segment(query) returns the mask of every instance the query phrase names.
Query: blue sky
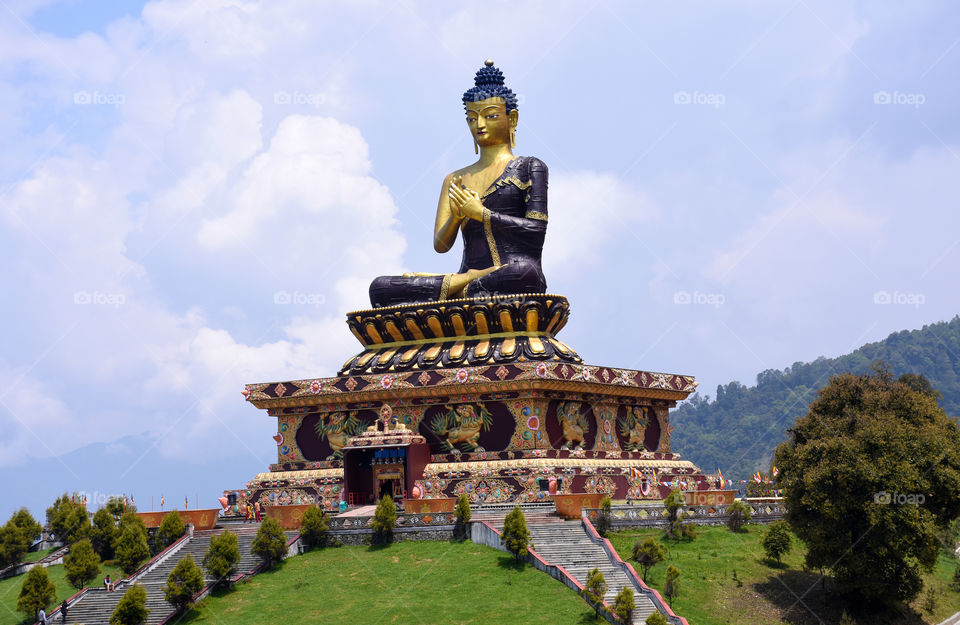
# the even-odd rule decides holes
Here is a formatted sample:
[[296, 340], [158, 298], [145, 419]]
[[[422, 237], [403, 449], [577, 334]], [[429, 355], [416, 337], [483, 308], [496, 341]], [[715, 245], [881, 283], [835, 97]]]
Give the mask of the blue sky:
[[[275, 459], [273, 421], [241, 400], [243, 383], [332, 375], [358, 347], [342, 321], [347, 310], [366, 306], [366, 285], [377, 275], [407, 270], [448, 271], [457, 268], [459, 248], [441, 257], [430, 247], [433, 213], [442, 177], [474, 158], [459, 99], [485, 58], [493, 57], [519, 98], [518, 153], [538, 156], [550, 166], [550, 221], [544, 261], [549, 290], [569, 296], [574, 316], [560, 336], [590, 363], [696, 375], [706, 393], [733, 379], [752, 384], [758, 371], [845, 352], [896, 331], [950, 318], [959, 312], [955, 268], [960, 260], [960, 127], [956, 120], [960, 10], [951, 3], [749, 2], [496, 2], [443, 4], [410, 2], [58, 2], [5, 0], [0, 15], [0, 258], [3, 264], [0, 341], [0, 475], [19, 484], [0, 505], [3, 514], [24, 503], [37, 513], [61, 491], [133, 492], [142, 504], [161, 493], [211, 504], [222, 488], [239, 487]], [[276, 304], [277, 293], [291, 293], [296, 304]]]

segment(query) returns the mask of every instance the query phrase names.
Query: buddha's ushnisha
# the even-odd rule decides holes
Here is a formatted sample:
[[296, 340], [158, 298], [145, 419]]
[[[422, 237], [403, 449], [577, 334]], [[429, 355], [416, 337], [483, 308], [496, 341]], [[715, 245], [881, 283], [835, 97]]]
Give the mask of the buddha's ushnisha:
[[459, 272], [446, 274], [410, 274], [378, 277], [370, 286], [371, 304], [375, 307], [495, 294], [544, 293], [547, 285], [541, 267], [541, 255], [547, 224], [547, 166], [536, 157], [513, 156], [518, 115], [516, 95], [505, 85], [502, 72], [489, 59], [475, 75], [475, 85], [463, 94], [467, 122], [479, 160], [445, 177], [437, 208], [434, 235], [434, 248], [441, 253], [451, 250], [459, 231], [463, 235], [464, 252]]

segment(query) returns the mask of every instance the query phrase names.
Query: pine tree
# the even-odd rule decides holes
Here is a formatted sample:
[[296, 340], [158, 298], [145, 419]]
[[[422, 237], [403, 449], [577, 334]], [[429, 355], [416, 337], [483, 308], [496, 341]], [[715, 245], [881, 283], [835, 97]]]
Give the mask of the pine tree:
[[278, 522], [272, 518], [267, 518], [261, 525], [251, 546], [252, 552], [263, 559], [266, 569], [281, 561], [287, 552], [286, 537]]
[[231, 532], [226, 531], [218, 535], [212, 536], [206, 553], [203, 559], [202, 564], [212, 578], [217, 579], [217, 585], [222, 586], [229, 583], [229, 578], [235, 573], [237, 564], [240, 558], [239, 545], [237, 536]]
[[633, 589], [625, 585], [616, 595], [613, 612], [623, 622], [629, 624], [632, 619], [632, 615], [633, 611], [636, 607]]
[[595, 528], [600, 536], [606, 537], [611, 527], [611, 520], [612, 502], [609, 496], [605, 496], [601, 502], [601, 508], [597, 516]]
[[649, 615], [645, 621], [645, 625], [669, 625], [669, 624], [665, 616], [659, 611], [655, 611]]
[[679, 578], [682, 572], [676, 567], [672, 565], [667, 567], [664, 589], [664, 594], [668, 599], [672, 608], [672, 600], [679, 595], [680, 587]]
[[17, 609], [25, 614], [28, 619], [35, 619], [40, 609], [46, 609], [56, 597], [56, 586], [50, 578], [45, 567], [37, 566], [30, 569], [26, 575], [19, 594], [17, 604]]
[[115, 521], [113, 517], [106, 508], [101, 508], [95, 514], [93, 518], [93, 524], [90, 531], [90, 537], [93, 548], [98, 554], [102, 560], [106, 560], [113, 559], [114, 555], [115, 543], [119, 533]]
[[642, 570], [643, 576], [643, 581], [646, 582], [648, 573], [651, 568], [665, 559], [666, 554], [663, 546], [651, 538], [647, 538], [641, 543], [636, 541], [633, 547], [632, 559], [636, 561]]
[[455, 538], [462, 540], [466, 539], [467, 530], [467, 525], [471, 519], [472, 513], [470, 506], [469, 499], [465, 493], [459, 495], [455, 510], [455, 515], [456, 519], [454, 533]]
[[584, 597], [596, 610], [596, 617], [599, 617], [600, 611], [603, 607], [603, 600], [608, 588], [608, 585], [602, 572], [597, 568], [593, 568], [588, 574], [586, 584], [581, 592]]
[[110, 625], [143, 625], [146, 621], [151, 611], [146, 606], [147, 594], [143, 584], [137, 583], [127, 590], [118, 603], [110, 619]]
[[149, 548], [146, 531], [142, 523], [135, 523], [129, 522], [122, 525], [116, 543], [115, 551], [118, 563], [122, 571], [128, 575], [136, 571], [142, 562], [150, 556]]
[[752, 509], [740, 500], [735, 500], [727, 509], [728, 514], [727, 525], [730, 530], [734, 532], [738, 532], [742, 531], [744, 524], [752, 519]]
[[183, 536], [186, 530], [185, 525], [178, 512], [174, 510], [165, 515], [157, 532], [157, 548], [158, 552], [163, 550]]
[[329, 528], [329, 519], [318, 507], [310, 507], [304, 514], [302, 518], [300, 531], [301, 539], [308, 548], [322, 547], [326, 545]]
[[63, 560], [67, 579], [77, 590], [81, 589], [89, 582], [96, 578], [100, 571], [100, 560], [93, 548], [89, 539], [84, 539], [74, 543], [71, 547], [69, 555]]
[[374, 531], [374, 542], [378, 544], [384, 544], [392, 542], [393, 538], [393, 530], [396, 523], [396, 507], [391, 497], [382, 497], [378, 503], [371, 524]]
[[202, 571], [195, 563], [192, 556], [188, 555], [180, 560], [171, 572], [164, 587], [164, 595], [166, 600], [174, 606], [177, 612], [183, 612], [193, 604], [193, 597], [203, 589], [204, 579]]
[[522, 556], [527, 556], [530, 536], [522, 510], [519, 506], [515, 506], [505, 517], [503, 531], [501, 537], [507, 550], [513, 554], [518, 562]]

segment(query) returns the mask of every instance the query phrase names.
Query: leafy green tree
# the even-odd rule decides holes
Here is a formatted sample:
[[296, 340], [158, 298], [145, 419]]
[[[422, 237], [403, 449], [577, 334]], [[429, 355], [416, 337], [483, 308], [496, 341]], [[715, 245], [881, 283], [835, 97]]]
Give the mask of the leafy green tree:
[[115, 543], [119, 533], [114, 518], [106, 508], [101, 508], [94, 514], [92, 526], [90, 532], [90, 538], [93, 548], [102, 560], [106, 560], [113, 559]]
[[164, 598], [173, 605], [178, 613], [184, 612], [188, 607], [193, 605], [193, 597], [204, 588], [204, 579], [202, 571], [195, 563], [190, 554], [180, 560], [171, 572], [164, 587]]
[[308, 548], [322, 547], [326, 545], [329, 528], [329, 518], [318, 507], [310, 507], [304, 514], [302, 518], [300, 531], [301, 539]]
[[127, 590], [118, 603], [110, 619], [110, 625], [143, 625], [146, 621], [151, 611], [146, 606], [147, 594], [143, 584], [137, 583]]
[[287, 553], [286, 540], [285, 534], [277, 521], [272, 518], [267, 518], [261, 525], [251, 546], [252, 552], [263, 559], [266, 567], [268, 568], [281, 561]]
[[675, 540], [683, 539], [688, 540], [692, 540], [696, 537], [696, 532], [692, 524], [683, 522], [686, 517], [684, 510], [686, 503], [681, 491], [677, 490], [673, 490], [663, 501], [667, 514], [667, 526], [665, 532], [667, 538]]
[[80, 496], [76, 494], [71, 496], [64, 492], [46, 512], [47, 521], [55, 537], [66, 544], [70, 544], [88, 536], [90, 525], [85, 506], [81, 503]]
[[623, 622], [629, 624], [632, 619], [632, 615], [633, 611], [636, 607], [633, 589], [625, 585], [616, 596], [613, 611], [616, 616]]
[[517, 561], [522, 557], [527, 555], [530, 535], [522, 509], [517, 505], [505, 516], [503, 531], [501, 537], [507, 550], [514, 555]]
[[666, 555], [665, 548], [652, 538], [647, 538], [642, 543], [638, 541], [634, 544], [632, 552], [632, 559], [636, 561], [642, 570], [643, 581], [646, 582], [648, 573], [651, 568], [665, 559]]
[[217, 580], [217, 584], [221, 586], [228, 584], [230, 577], [234, 575], [240, 556], [237, 536], [231, 532], [226, 531], [211, 538], [208, 549], [203, 559], [203, 566], [211, 576]]
[[777, 521], [770, 524], [762, 540], [761, 544], [767, 557], [776, 560], [779, 568], [781, 565], [781, 558], [791, 550], [792, 546], [792, 539], [789, 525], [784, 521]]
[[598, 568], [594, 568], [588, 573], [586, 583], [581, 592], [582, 596], [594, 607], [596, 612], [595, 616], [598, 618], [603, 605], [603, 599], [608, 589], [608, 585], [602, 572]]
[[727, 525], [730, 530], [734, 532], [739, 532], [744, 531], [743, 526], [752, 519], [752, 509], [740, 500], [736, 500], [729, 505], [727, 510], [728, 514]]
[[778, 447], [774, 462], [781, 468], [777, 483], [784, 489], [788, 522], [807, 548], [806, 565], [811, 568], [830, 568], [836, 590], [856, 601], [888, 604], [914, 599], [922, 589], [923, 571], [930, 571], [938, 558], [941, 531], [960, 515], [960, 427], [939, 407], [936, 393], [915, 376], [895, 379], [881, 364], [872, 375], [837, 375], [822, 389], [806, 414], [795, 422], [789, 440]]
[[53, 601], [56, 595], [56, 586], [49, 577], [46, 568], [37, 566], [30, 569], [26, 575], [18, 596], [17, 609], [25, 614], [28, 619], [34, 619], [41, 608], [46, 609]]
[[116, 559], [123, 572], [128, 575], [136, 571], [142, 562], [150, 556], [147, 534], [142, 522], [138, 523], [128, 522], [121, 525], [115, 546]]
[[469, 499], [465, 493], [461, 493], [458, 499], [455, 509], [455, 515], [456, 519], [454, 533], [455, 538], [462, 540], [466, 539], [467, 527], [472, 515]]
[[605, 496], [601, 501], [601, 507], [597, 516], [595, 528], [600, 536], [606, 537], [611, 527], [611, 520], [612, 502], [609, 496]]
[[157, 551], [161, 551], [171, 545], [184, 535], [186, 530], [185, 525], [178, 512], [174, 510], [165, 515], [157, 532]]
[[12, 515], [8, 522], [22, 531], [31, 542], [39, 538], [42, 533], [42, 525], [34, 519], [27, 508], [22, 507]]
[[680, 580], [681, 570], [671, 564], [666, 571], [666, 576], [664, 588], [664, 594], [668, 599], [672, 608], [672, 600], [679, 595], [680, 589]]
[[124, 497], [114, 496], [108, 499], [105, 506], [109, 513], [116, 518], [119, 518], [129, 513], [134, 513], [137, 511], [137, 507]]
[[100, 571], [100, 559], [95, 552], [89, 539], [82, 539], [71, 546], [69, 555], [63, 560], [67, 579], [77, 590], [81, 589], [89, 582], [96, 578]]
[[661, 612], [655, 611], [649, 615], [645, 621], [645, 625], [669, 625], [669, 624], [666, 618]]
[[382, 544], [388, 543], [393, 540], [393, 530], [396, 523], [396, 507], [391, 497], [382, 497], [378, 503], [371, 524], [374, 531], [374, 542]]

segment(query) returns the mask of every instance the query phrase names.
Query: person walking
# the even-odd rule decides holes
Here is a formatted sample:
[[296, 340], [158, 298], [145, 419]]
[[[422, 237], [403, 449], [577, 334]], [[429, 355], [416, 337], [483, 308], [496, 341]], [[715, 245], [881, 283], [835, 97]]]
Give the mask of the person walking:
[[61, 623], [65, 624], [67, 620], [68, 612], [68, 606], [67, 601], [68, 600], [64, 599], [61, 604], [60, 609]]
[[45, 611], [42, 607], [39, 611], [38, 616], [38, 622], [42, 625], [47, 625], [48, 622], [47, 619]]
[[259, 501], [258, 501], [254, 503], [255, 518], [257, 523], [261, 523], [261, 507]]

